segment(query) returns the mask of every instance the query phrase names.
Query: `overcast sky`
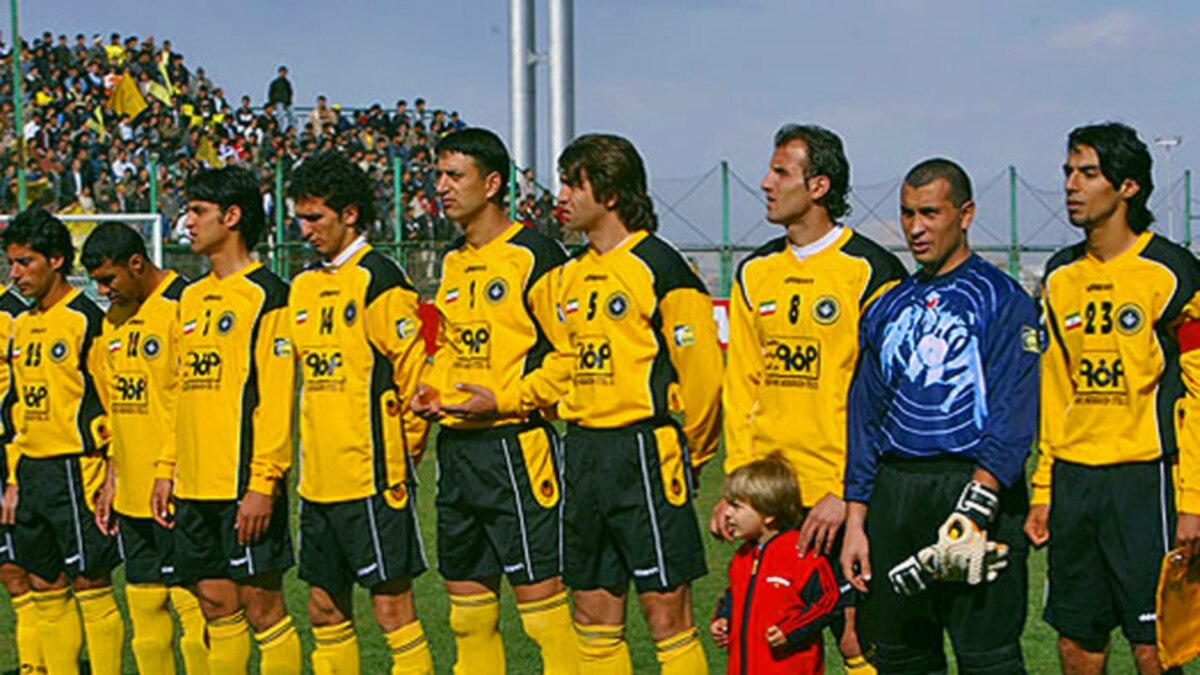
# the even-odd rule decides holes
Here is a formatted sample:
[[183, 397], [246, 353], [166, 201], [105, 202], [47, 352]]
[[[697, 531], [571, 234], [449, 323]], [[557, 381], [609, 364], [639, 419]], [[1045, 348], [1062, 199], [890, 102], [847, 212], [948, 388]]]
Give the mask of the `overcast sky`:
[[[1065, 136], [1071, 126], [1111, 118], [1136, 126], [1146, 140], [1181, 133], [1185, 140], [1174, 156], [1175, 174], [1200, 163], [1200, 66], [1200, 3], [1061, 0], [1056, 2], [935, 0], [812, 2], [793, 0], [576, 0], [576, 131], [608, 130], [628, 136], [642, 150], [658, 192], [680, 194], [724, 158], [752, 188], [761, 179], [775, 128], [788, 121], [813, 121], [834, 129], [846, 140], [855, 185], [887, 183], [916, 161], [936, 153], [956, 158], [983, 184], [1012, 163], [1032, 185], [1057, 186]], [[170, 39], [192, 68], [201, 64], [232, 100], [246, 92], [259, 104], [278, 64], [288, 64], [299, 103], [310, 103], [319, 92], [346, 106], [424, 96], [433, 106], [459, 110], [470, 124], [492, 127], [508, 138], [507, 0], [345, 0], [340, 3], [284, 0], [23, 0], [22, 34], [115, 32]], [[547, 125], [539, 136], [540, 178], [549, 168]], [[538, 0], [539, 50], [545, 50], [545, 1]], [[1164, 154], [1155, 149], [1157, 182], [1166, 182]], [[542, 121], [546, 121], [546, 74], [539, 75]], [[890, 215], [894, 203], [879, 206]]]

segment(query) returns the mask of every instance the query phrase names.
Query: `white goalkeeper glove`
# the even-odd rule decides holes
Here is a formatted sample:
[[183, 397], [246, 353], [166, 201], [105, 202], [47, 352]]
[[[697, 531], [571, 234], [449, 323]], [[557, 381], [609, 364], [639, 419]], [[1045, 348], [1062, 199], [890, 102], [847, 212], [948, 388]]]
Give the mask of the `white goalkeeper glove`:
[[[888, 579], [897, 595], [915, 596], [927, 590], [931, 582], [962, 582], [967, 580], [961, 568], [945, 566], [943, 562], [945, 556], [939, 544], [933, 544], [922, 549], [888, 571]], [[1009, 550], [1006, 544], [994, 542], [986, 542], [982, 576], [988, 582], [994, 581], [1002, 570], [1008, 566], [1007, 554]]]

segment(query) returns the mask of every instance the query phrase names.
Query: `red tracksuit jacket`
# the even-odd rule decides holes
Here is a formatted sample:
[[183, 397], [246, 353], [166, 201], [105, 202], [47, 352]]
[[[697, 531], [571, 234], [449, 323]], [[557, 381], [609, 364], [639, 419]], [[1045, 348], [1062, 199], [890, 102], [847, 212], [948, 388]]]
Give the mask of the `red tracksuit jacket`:
[[[776, 536], [761, 547], [748, 542], [739, 549], [730, 564], [729, 585], [717, 608], [716, 618], [725, 617], [730, 621], [730, 638], [727, 673], [731, 675], [820, 674], [824, 672], [821, 630], [830, 620], [840, 598], [839, 583], [829, 560], [824, 556], [798, 557], [796, 548], [799, 532], [792, 530]], [[787, 637], [786, 644], [778, 648], [769, 647], [766, 637], [767, 628], [776, 625]]]

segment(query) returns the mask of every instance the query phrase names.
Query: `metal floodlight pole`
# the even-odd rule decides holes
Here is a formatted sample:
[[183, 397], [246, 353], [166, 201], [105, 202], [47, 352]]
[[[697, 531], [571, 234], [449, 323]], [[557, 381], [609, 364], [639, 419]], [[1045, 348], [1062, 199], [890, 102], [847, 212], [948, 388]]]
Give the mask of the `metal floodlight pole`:
[[1171, 189], [1173, 182], [1173, 165], [1172, 150], [1180, 145], [1183, 139], [1181, 135], [1173, 135], [1175, 136], [1159, 137], [1155, 138], [1154, 144], [1163, 149], [1166, 155], [1167, 165], [1167, 179], [1166, 186], [1167, 192], [1168, 222], [1169, 236], [1173, 241], [1175, 238], [1174, 220], [1175, 210], [1174, 202], [1171, 198]]
[[1020, 256], [1019, 249], [1017, 184], [1018, 186], [1017, 171], [1015, 166], [1010, 165], [1008, 169], [1010, 192], [1010, 237], [1008, 263], [1008, 271], [1011, 277], [1020, 281]]
[[1191, 250], [1192, 242], [1192, 223], [1194, 219], [1192, 203], [1192, 174], [1190, 168], [1184, 171], [1184, 190], [1185, 194], [1184, 215], [1184, 235], [1185, 247]]
[[[548, 0], [549, 40], [550, 109], [551, 163], [556, 163], [558, 158], [574, 136], [574, 61], [573, 0]], [[560, 187], [557, 171], [552, 171], [552, 187], [556, 193]]]
[[510, 103], [512, 152], [515, 163], [522, 168], [536, 166], [536, 57], [534, 53], [534, 0], [510, 0], [510, 35], [509, 40], [510, 62]]
[[11, 0], [11, 11], [13, 47], [10, 54], [12, 60], [13, 82], [13, 102], [15, 119], [14, 134], [17, 145], [17, 194], [18, 208], [23, 211], [27, 205], [26, 178], [26, 145], [24, 137], [23, 108], [23, 97], [22, 93], [23, 75], [21, 64], [21, 41], [19, 27], [19, 0]]

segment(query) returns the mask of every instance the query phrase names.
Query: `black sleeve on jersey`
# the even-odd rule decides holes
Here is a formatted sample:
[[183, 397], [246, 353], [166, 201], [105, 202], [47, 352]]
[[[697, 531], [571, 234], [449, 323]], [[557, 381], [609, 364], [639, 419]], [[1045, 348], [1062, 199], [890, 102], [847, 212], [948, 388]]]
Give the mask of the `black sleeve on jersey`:
[[656, 297], [661, 299], [672, 290], [690, 288], [707, 294], [707, 290], [702, 281], [678, 250], [652, 233], [632, 248], [631, 253], [643, 261], [653, 272]]
[[176, 277], [168, 287], [163, 291], [163, 298], [177, 302], [180, 300], [183, 291], [187, 286], [189, 282], [181, 275]]
[[1141, 254], [1142, 257], [1158, 262], [1168, 268], [1176, 276], [1177, 283], [1173, 294], [1163, 312], [1160, 322], [1164, 326], [1173, 322], [1186, 304], [1200, 288], [1200, 264], [1190, 251], [1155, 234]]
[[510, 241], [513, 245], [525, 248], [533, 254], [534, 264], [524, 290], [526, 294], [540, 278], [553, 268], [566, 262], [567, 258], [566, 252], [560, 243], [525, 227], [517, 233]]
[[77, 430], [82, 441], [84, 454], [94, 453], [101, 449], [95, 445], [90, 422], [105, 414], [93, 376], [87, 369], [87, 365], [91, 349], [96, 348], [95, 344], [102, 332], [104, 315], [98, 306], [85, 295], [80, 293], [66, 307], [83, 315], [85, 328], [79, 355], [80, 370], [84, 383], [84, 390], [77, 419]]
[[787, 240], [786, 236], [781, 236], [767, 242], [755, 250], [746, 258], [741, 261], [738, 266], [735, 277], [742, 292], [742, 299], [747, 307], [752, 309], [751, 302], [747, 294], [744, 273], [745, 268], [751, 261], [784, 251], [787, 247]]
[[368, 306], [373, 303], [375, 299], [391, 288], [398, 286], [415, 292], [414, 288], [396, 262], [375, 250], [371, 250], [360, 259], [358, 266], [368, 271], [370, 275], [370, 281], [368, 285], [365, 302]]
[[265, 295], [260, 313], [265, 313], [273, 310], [285, 308], [288, 301], [289, 285], [265, 267], [259, 267], [246, 276], [248, 280], [262, 288]]
[[896, 256], [875, 242], [855, 232], [842, 248], [843, 252], [848, 255], [866, 260], [871, 268], [871, 275], [859, 299], [860, 306], [870, 298], [880, 287], [889, 282], [901, 280], [907, 276], [907, 271]]
[[1053, 271], [1082, 257], [1086, 253], [1085, 242], [1080, 242], [1076, 244], [1059, 250], [1047, 261], [1043, 278], [1043, 287]]
[[23, 302], [16, 294], [11, 291], [5, 291], [0, 296], [0, 312], [9, 314], [14, 318], [28, 309], [28, 305]]

